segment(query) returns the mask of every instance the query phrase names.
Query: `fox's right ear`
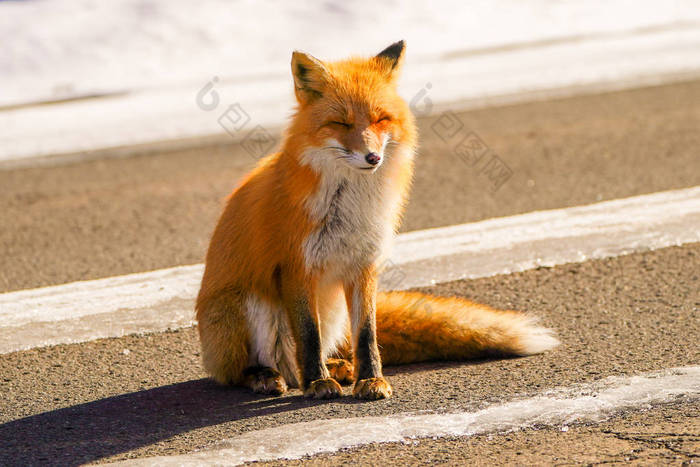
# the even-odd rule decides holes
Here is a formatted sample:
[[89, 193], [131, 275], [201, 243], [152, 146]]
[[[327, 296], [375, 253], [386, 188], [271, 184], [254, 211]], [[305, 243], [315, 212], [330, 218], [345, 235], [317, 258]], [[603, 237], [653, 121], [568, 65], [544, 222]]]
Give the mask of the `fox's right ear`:
[[295, 50], [292, 55], [291, 65], [295, 88], [295, 93], [299, 103], [304, 104], [309, 102], [321, 96], [326, 82], [327, 82], [328, 71], [322, 62], [310, 55]]
[[377, 55], [374, 57], [380, 64], [380, 65], [390, 80], [395, 80], [399, 70], [401, 67], [405, 53], [405, 41], [401, 40], [392, 44], [383, 50]]

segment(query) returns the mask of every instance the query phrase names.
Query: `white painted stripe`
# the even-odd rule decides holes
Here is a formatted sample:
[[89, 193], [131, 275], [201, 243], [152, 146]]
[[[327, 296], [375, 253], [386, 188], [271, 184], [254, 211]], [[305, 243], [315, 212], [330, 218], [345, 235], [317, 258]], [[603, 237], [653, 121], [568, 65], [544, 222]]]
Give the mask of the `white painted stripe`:
[[700, 241], [700, 186], [691, 188], [662, 192], [568, 208], [542, 211], [441, 228], [410, 232], [402, 235], [392, 254], [392, 260], [406, 276], [391, 287], [402, 289], [440, 282], [510, 273], [534, 268], [615, 256], [648, 249], [654, 249]]
[[192, 300], [197, 291], [203, 271], [203, 265], [199, 264], [93, 280], [76, 282], [60, 285], [0, 294], [0, 323], [5, 326], [18, 326], [32, 322], [50, 322], [78, 318], [89, 315], [100, 314], [129, 309], [147, 309], [177, 298]]
[[[384, 289], [403, 289], [464, 278], [475, 278], [597, 258], [611, 257], [632, 252], [700, 241], [700, 186], [593, 204], [586, 206], [537, 212], [467, 224], [407, 233], [399, 236], [387, 270], [382, 276], [381, 284]], [[80, 341], [190, 325], [193, 321], [193, 303], [203, 271], [200, 264], [116, 277], [0, 294], [0, 353], [45, 345]]]
[[[448, 256], [469, 252], [506, 249], [518, 244], [542, 240], [552, 241], [595, 234], [611, 235], [611, 243], [615, 243], [621, 237], [626, 237], [640, 227], [660, 224], [700, 212], [700, 187], [694, 187], [602, 202], [589, 205], [535, 212], [507, 217], [495, 218], [473, 223], [409, 232], [401, 235], [395, 251], [396, 261], [414, 262], [439, 256]], [[654, 241], [664, 241], [653, 235], [643, 235], [654, 245]]]
[[700, 399], [700, 366], [665, 370], [661, 372], [629, 377], [611, 377], [595, 383], [548, 391], [538, 396], [490, 406], [475, 412], [465, 412], [415, 415], [405, 414], [376, 417], [318, 420], [249, 432], [228, 440], [219, 442], [209, 448], [186, 455], [144, 458], [122, 462], [116, 464], [133, 466], [144, 465], [176, 466], [205, 465], [230, 466], [247, 462], [292, 459], [366, 445], [370, 443], [401, 442], [430, 437], [469, 436], [486, 433], [508, 432], [542, 425], [563, 427], [575, 422], [599, 422], [621, 411], [670, 401], [684, 395], [686, 401]]

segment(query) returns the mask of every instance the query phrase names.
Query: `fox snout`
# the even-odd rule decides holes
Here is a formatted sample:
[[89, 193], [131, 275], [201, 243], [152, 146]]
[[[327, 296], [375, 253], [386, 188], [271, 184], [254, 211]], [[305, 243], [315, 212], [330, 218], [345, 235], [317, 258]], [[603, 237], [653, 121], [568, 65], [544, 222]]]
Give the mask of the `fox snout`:
[[381, 156], [380, 156], [374, 152], [369, 152], [365, 157], [366, 162], [373, 166], [375, 166], [381, 162]]
[[383, 161], [383, 151], [380, 153], [373, 151], [366, 152], [354, 151], [353, 154], [353, 160], [351, 164], [352, 165], [362, 170], [373, 171], [377, 169], [381, 165]]
[[[360, 170], [372, 172], [379, 168], [384, 161], [385, 155], [385, 144], [381, 145], [377, 149], [369, 148], [365, 144], [363, 147], [351, 149], [346, 146], [340, 141], [333, 139], [326, 139], [324, 143], [325, 154], [321, 153], [316, 153], [318, 158], [328, 158], [332, 154], [334, 159], [340, 163], [349, 167], [355, 170]], [[311, 154], [315, 154], [312, 150]]]
[[366, 130], [361, 138], [362, 144], [358, 144], [354, 152], [360, 156], [360, 161], [363, 166], [362, 168], [367, 170], [376, 169], [381, 165], [385, 157], [385, 148], [389, 138], [389, 136], [385, 134], [379, 134]]

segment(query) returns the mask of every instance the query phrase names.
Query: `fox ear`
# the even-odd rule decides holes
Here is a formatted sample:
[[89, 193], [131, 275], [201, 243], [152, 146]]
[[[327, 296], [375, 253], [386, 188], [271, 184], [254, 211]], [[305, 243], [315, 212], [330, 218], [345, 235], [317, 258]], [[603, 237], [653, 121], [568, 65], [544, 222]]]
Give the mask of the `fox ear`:
[[303, 104], [321, 96], [325, 83], [327, 82], [328, 72], [322, 62], [310, 55], [295, 50], [292, 55], [291, 65], [295, 88], [295, 93], [298, 101]]
[[379, 61], [390, 78], [391, 79], [395, 76], [396, 72], [400, 69], [402, 64], [405, 50], [405, 42], [401, 40], [392, 44], [376, 55], [375, 59]]

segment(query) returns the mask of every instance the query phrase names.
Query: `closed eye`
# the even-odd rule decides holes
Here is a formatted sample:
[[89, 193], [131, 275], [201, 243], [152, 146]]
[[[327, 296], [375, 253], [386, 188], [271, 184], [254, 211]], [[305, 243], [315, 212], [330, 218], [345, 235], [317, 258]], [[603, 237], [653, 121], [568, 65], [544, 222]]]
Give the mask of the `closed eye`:
[[340, 126], [344, 128], [351, 128], [352, 125], [351, 124], [339, 121], [330, 121], [325, 124], [326, 125], [335, 125]]
[[391, 117], [387, 115], [385, 115], [381, 117], [377, 120], [377, 123], [387, 122], [391, 121]]

